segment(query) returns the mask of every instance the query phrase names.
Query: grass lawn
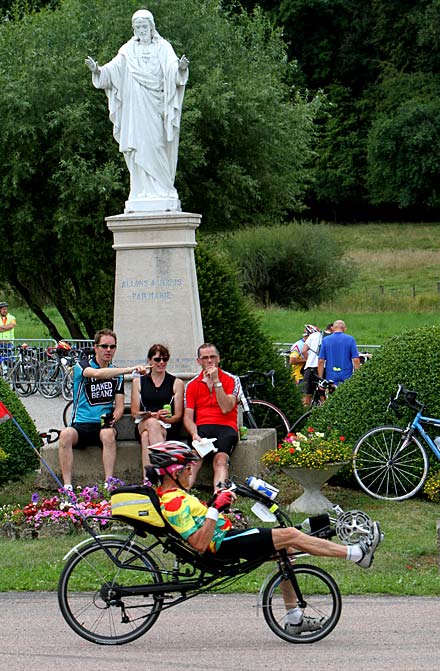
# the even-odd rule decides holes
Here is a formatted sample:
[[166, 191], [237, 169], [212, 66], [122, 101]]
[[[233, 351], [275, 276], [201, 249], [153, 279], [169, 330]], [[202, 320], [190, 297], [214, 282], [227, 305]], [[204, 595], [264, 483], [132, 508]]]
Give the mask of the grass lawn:
[[293, 343], [301, 337], [305, 323], [314, 324], [322, 328], [336, 319], [343, 319], [347, 326], [347, 332], [354, 337], [359, 345], [380, 345], [389, 337], [400, 333], [404, 331], [428, 325], [440, 325], [440, 312], [421, 312], [417, 313], [408, 311], [404, 312], [346, 312], [340, 308], [304, 311], [300, 312], [286, 309], [272, 308], [258, 311], [260, 317], [263, 330], [274, 342], [282, 342]]

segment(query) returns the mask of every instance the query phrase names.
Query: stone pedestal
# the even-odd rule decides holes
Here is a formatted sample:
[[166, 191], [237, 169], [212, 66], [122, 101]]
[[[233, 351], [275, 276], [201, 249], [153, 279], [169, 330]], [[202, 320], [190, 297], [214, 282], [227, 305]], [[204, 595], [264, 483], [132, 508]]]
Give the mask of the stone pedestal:
[[201, 221], [201, 215], [175, 211], [165, 212], [145, 212], [127, 213], [106, 218], [108, 228], [113, 232], [116, 263], [114, 312], [113, 327], [118, 336], [118, 346], [115, 365], [129, 366], [145, 362], [147, 349], [154, 343], [161, 343], [167, 346], [171, 351], [170, 372], [186, 380], [198, 372], [196, 357], [197, 347], [204, 342], [194, 256], [195, 232]]

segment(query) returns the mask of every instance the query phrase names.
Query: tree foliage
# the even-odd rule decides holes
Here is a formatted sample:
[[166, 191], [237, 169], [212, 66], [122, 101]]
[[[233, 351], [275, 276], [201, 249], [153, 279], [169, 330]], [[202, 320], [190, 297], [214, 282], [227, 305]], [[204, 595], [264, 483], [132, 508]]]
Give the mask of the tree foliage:
[[[371, 216], [403, 218], [407, 216], [435, 216], [439, 209], [436, 183], [439, 177], [437, 132], [438, 120], [436, 113], [440, 68], [440, 0], [366, 0], [360, 3], [349, 0], [280, 0], [263, 4], [281, 27], [292, 58], [298, 65], [297, 80], [313, 91], [321, 89], [326, 93], [330, 106], [319, 120], [320, 136], [316, 154], [315, 171], [307, 199], [312, 214], [343, 219]], [[406, 80], [405, 93], [393, 109], [383, 110], [383, 96], [387, 101], [403, 89], [402, 79]], [[420, 96], [420, 76], [431, 78], [431, 92], [423, 101]], [[249, 0], [244, 3], [249, 9], [260, 3]]]
[[[91, 336], [96, 328], [110, 322], [113, 296], [114, 256], [104, 217], [121, 212], [128, 193], [128, 172], [114, 140], [104, 93], [93, 88], [83, 60], [88, 53], [107, 63], [131, 34], [131, 15], [138, 7], [137, 1], [97, 0], [65, 0], [55, 12], [46, 8], [0, 26], [0, 150], [3, 158], [0, 168], [0, 233], [8, 252], [0, 269], [0, 281], [8, 281], [46, 324], [54, 337], [60, 336], [44, 315], [44, 303], [56, 305], [73, 337]], [[215, 0], [163, 0], [149, 3], [160, 34], [171, 40], [178, 55], [185, 52], [191, 60], [190, 80], [184, 102], [177, 186], [186, 211], [202, 211], [205, 229], [227, 228], [254, 221], [276, 221], [290, 208], [300, 208], [308, 180], [316, 103], [306, 101], [286, 84], [292, 68], [287, 62], [283, 40], [259, 11], [227, 17]]]

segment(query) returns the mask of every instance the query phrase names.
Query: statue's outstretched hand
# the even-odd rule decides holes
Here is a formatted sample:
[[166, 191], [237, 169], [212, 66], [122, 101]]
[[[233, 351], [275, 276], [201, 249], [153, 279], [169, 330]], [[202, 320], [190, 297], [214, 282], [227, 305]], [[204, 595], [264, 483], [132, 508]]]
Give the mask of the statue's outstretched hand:
[[99, 68], [98, 62], [93, 59], [89, 56], [85, 59], [85, 65], [89, 68], [92, 73], [96, 72], [100, 69]]
[[179, 69], [183, 71], [187, 69], [189, 65], [189, 60], [185, 55], [181, 55], [183, 56], [179, 59], [178, 65]]

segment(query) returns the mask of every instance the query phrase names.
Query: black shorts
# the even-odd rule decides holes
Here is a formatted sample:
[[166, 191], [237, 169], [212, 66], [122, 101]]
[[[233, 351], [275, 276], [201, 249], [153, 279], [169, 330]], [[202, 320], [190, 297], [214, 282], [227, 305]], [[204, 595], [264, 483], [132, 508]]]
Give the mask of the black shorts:
[[318, 377], [317, 372], [317, 368], [307, 368], [304, 370], [304, 374], [302, 390], [303, 393], [308, 395], [313, 394], [317, 386], [317, 379]]
[[[98, 445], [102, 447], [102, 443], [100, 437], [101, 428], [102, 428], [100, 423], [75, 423], [71, 426], [78, 432], [78, 442], [72, 447], [75, 449], [83, 449], [89, 446]], [[117, 436], [116, 428], [114, 430]]]
[[220, 452], [231, 455], [238, 442], [239, 435], [232, 427], [214, 424], [203, 425], [197, 426], [197, 433], [202, 438], [215, 438], [217, 439], [213, 446]]
[[247, 559], [270, 558], [275, 552], [272, 536], [272, 529], [268, 528], [252, 528], [241, 530], [231, 530], [227, 532], [219, 548], [215, 554], [215, 557], [222, 560], [228, 560], [240, 558]]

